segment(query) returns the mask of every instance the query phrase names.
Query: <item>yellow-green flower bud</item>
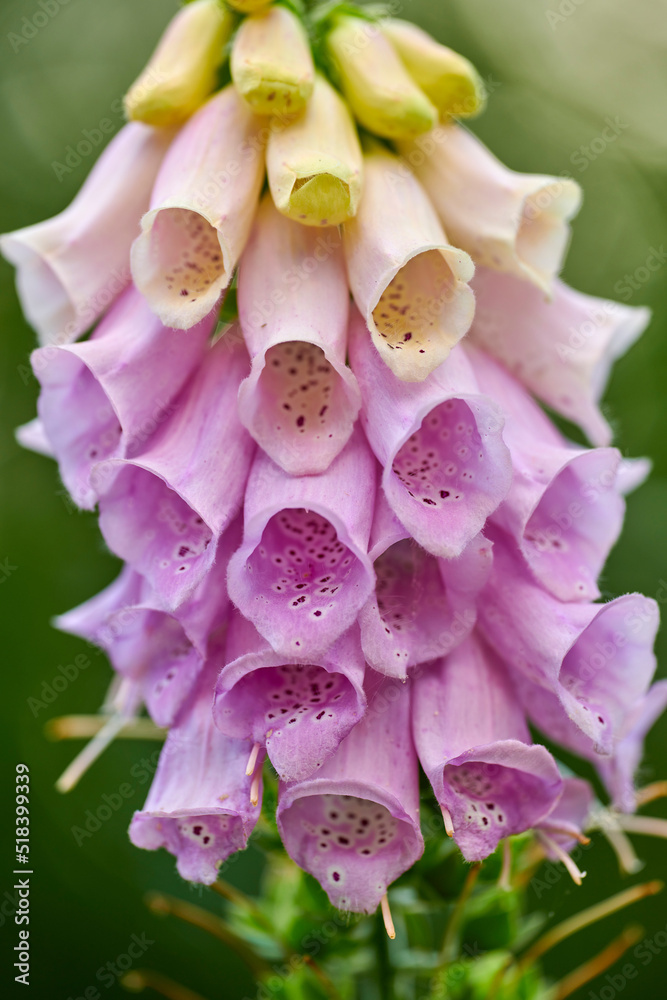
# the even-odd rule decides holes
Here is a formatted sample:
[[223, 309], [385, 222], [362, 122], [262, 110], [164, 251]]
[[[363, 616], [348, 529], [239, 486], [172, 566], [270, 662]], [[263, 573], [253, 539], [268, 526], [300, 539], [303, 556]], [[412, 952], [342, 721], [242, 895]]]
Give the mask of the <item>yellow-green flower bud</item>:
[[215, 87], [218, 67], [222, 61], [224, 47], [231, 33], [234, 16], [216, 0], [195, 0], [182, 8], [169, 24], [147, 66], [125, 96], [124, 101], [127, 118], [156, 126], [171, 126], [180, 124], [202, 105]]
[[410, 75], [437, 108], [443, 121], [450, 117], [468, 117], [481, 112], [485, 102], [484, 85], [474, 66], [464, 57], [439, 43], [419, 27], [408, 22], [396, 19], [388, 19], [381, 22], [383, 32], [392, 44]]
[[248, 17], [241, 24], [234, 40], [230, 64], [232, 79], [239, 93], [256, 114], [295, 114], [302, 111], [312, 92], [315, 72], [308, 39], [305, 30], [294, 13], [282, 5], [275, 5], [265, 12]]
[[355, 216], [361, 194], [363, 159], [355, 126], [347, 107], [334, 88], [318, 73], [311, 99], [302, 115], [270, 135], [267, 148], [267, 170], [270, 189], [276, 208], [286, 216], [305, 225], [318, 226], [337, 225]]
[[262, 10], [268, 6], [271, 2], [271, 0], [226, 0], [228, 6], [242, 13], [249, 14]]
[[430, 130], [438, 121], [438, 112], [429, 99], [411, 78], [393, 47], [376, 24], [355, 16], [342, 16], [337, 18], [327, 38], [328, 51], [339, 77], [341, 88], [358, 121], [371, 132], [390, 139], [412, 137]]

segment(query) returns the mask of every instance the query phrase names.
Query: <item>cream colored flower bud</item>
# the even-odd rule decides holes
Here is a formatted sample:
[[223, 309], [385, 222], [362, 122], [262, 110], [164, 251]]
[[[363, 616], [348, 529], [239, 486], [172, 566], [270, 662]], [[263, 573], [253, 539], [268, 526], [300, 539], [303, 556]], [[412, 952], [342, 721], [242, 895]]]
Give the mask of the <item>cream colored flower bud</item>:
[[380, 136], [392, 139], [412, 137], [430, 130], [438, 120], [437, 110], [410, 76], [391, 44], [376, 24], [356, 16], [342, 16], [337, 19], [327, 38], [328, 52], [338, 73], [341, 87], [352, 110], [359, 122], [370, 131]]
[[344, 102], [332, 86], [318, 73], [311, 99], [305, 111], [297, 120], [271, 132], [267, 149], [267, 172], [271, 192], [276, 208], [285, 215], [305, 225], [318, 226], [337, 225], [353, 217], [356, 213], [361, 194], [363, 159], [355, 125]]
[[224, 47], [231, 33], [234, 16], [216, 0], [195, 0], [181, 9], [168, 26], [147, 66], [124, 97], [125, 110], [128, 118], [155, 126], [168, 126], [180, 124], [199, 108], [215, 88], [218, 67], [222, 61]]
[[271, 2], [271, 0], [226, 0], [228, 6], [242, 13], [249, 14], [265, 9]]
[[241, 24], [234, 41], [230, 64], [232, 79], [238, 92], [257, 114], [295, 114], [302, 111], [312, 92], [315, 72], [308, 38], [300, 21], [293, 12], [281, 5], [275, 5], [265, 12], [246, 18]]
[[480, 112], [485, 104], [484, 85], [474, 66], [464, 57], [438, 42], [416, 25], [397, 19], [388, 19], [381, 22], [383, 32], [389, 40], [412, 78], [437, 108], [443, 120], [452, 117], [469, 117]]

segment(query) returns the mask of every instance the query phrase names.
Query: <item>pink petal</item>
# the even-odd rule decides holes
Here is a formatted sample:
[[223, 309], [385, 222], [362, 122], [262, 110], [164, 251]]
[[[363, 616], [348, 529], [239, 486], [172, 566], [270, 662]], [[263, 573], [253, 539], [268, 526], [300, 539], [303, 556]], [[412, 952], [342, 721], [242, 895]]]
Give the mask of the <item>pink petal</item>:
[[141, 216], [148, 206], [151, 188], [173, 133], [170, 129], [154, 129], [139, 123], [130, 123], [123, 128], [102, 153], [72, 204], [56, 217], [4, 236], [0, 242], [0, 248], [7, 259], [17, 267], [17, 289], [26, 318], [36, 328], [41, 343], [67, 343], [77, 338], [99, 317], [129, 281], [130, 246], [138, 231]]
[[476, 317], [469, 334], [471, 341], [492, 354], [534, 394], [558, 413], [580, 426], [594, 445], [608, 445], [613, 436], [599, 406], [614, 361], [625, 353], [643, 332], [650, 319], [650, 311], [643, 307], [631, 307], [585, 295], [572, 289], [557, 280], [554, 284], [552, 301], [547, 301], [539, 289], [517, 279], [478, 267], [473, 284], [477, 297]]
[[423, 852], [423, 841], [419, 826], [419, 796], [417, 760], [410, 732], [410, 688], [389, 680], [378, 685], [377, 680], [368, 686], [369, 710], [315, 777], [281, 787], [276, 818], [284, 846], [295, 862], [318, 879], [335, 908], [357, 912], [371, 912], [377, 907], [389, 884], [414, 864]]
[[487, 517], [497, 508], [509, 489], [511, 481], [510, 455], [501, 437], [503, 422], [500, 410], [490, 399], [480, 394], [469, 363], [461, 347], [454, 348], [445, 362], [422, 383], [408, 383], [397, 380], [381, 361], [372, 344], [359, 313], [353, 309], [350, 330], [350, 359], [362, 391], [362, 422], [370, 444], [383, 468], [382, 486], [393, 511], [412, 537], [430, 553], [447, 558], [457, 557], [482, 529]]
[[202, 361], [215, 320], [213, 312], [188, 334], [163, 327], [136, 290], [131, 286], [119, 299], [96, 329], [92, 338], [81, 343], [45, 347], [32, 352], [32, 367], [42, 387], [38, 408], [46, 433], [53, 447], [65, 485], [76, 503], [90, 510], [97, 501], [97, 494], [89, 482], [93, 466], [102, 460], [135, 455], [174, 409], [174, 399], [194, 370]]
[[577, 447], [567, 442], [520, 385], [499, 364], [479, 350], [468, 347], [467, 351], [481, 389], [502, 406], [505, 419], [503, 437], [510, 450], [514, 471], [512, 489], [492, 518], [512, 535], [537, 580], [561, 600], [594, 600], [600, 596], [596, 581], [622, 528], [625, 505], [615, 485], [621, 457], [617, 449], [605, 448], [591, 450]]
[[273, 650], [246, 619], [237, 614], [232, 620], [227, 647], [227, 662], [218, 679], [214, 707], [214, 718], [220, 730], [230, 736], [246, 739], [266, 747], [270, 760], [283, 781], [303, 780], [321, 767], [364, 714], [366, 702], [363, 686], [365, 664], [356, 627], [347, 633], [318, 662], [302, 663], [287, 661]]
[[373, 570], [367, 552], [376, 488], [376, 463], [359, 428], [325, 473], [307, 477], [290, 477], [261, 452], [257, 452], [246, 491], [244, 540], [229, 563], [228, 587], [231, 600], [281, 656], [307, 661], [319, 660], [340, 636], [351, 627], [373, 587]]
[[529, 830], [549, 813], [562, 792], [562, 784], [555, 761], [543, 746], [529, 744], [530, 736], [513, 687], [499, 660], [479, 637], [473, 635], [418, 679], [414, 686], [413, 729], [420, 760], [441, 806], [448, 811], [453, 825], [454, 837], [466, 861], [480, 860], [493, 852], [502, 838]]
[[95, 466], [93, 484], [100, 496], [100, 527], [109, 547], [148, 579], [166, 609], [174, 610], [190, 596], [214, 563], [216, 544], [240, 508], [254, 445], [238, 420], [236, 404], [239, 383], [247, 373], [247, 354], [237, 331], [231, 330], [209, 351], [203, 363], [176, 400], [174, 412], [142, 450], [132, 459], [108, 461]]
[[186, 880], [210, 884], [216, 880], [220, 863], [234, 852], [245, 847], [249, 836], [259, 816], [260, 805], [253, 807], [250, 802], [250, 786], [252, 779], [244, 774], [248, 758], [247, 743], [224, 736], [214, 726], [211, 714], [211, 703], [216, 670], [210, 664], [200, 677], [196, 690], [169, 733], [144, 808], [134, 814], [130, 828], [130, 838], [136, 846], [152, 850], [164, 847], [176, 857], [179, 874]]
[[360, 392], [346, 361], [349, 296], [338, 230], [331, 228], [317, 230], [289, 220], [276, 210], [268, 194], [262, 203], [239, 269], [238, 297], [240, 322], [252, 360], [252, 370], [239, 391], [239, 414], [244, 425], [267, 454], [287, 472], [295, 476], [323, 472], [348, 441], [360, 407]]
[[187, 330], [205, 317], [215, 306], [230, 280], [249, 234], [264, 176], [264, 149], [259, 134], [264, 119], [254, 117], [231, 85], [209, 99], [187, 122], [172, 145], [157, 178], [151, 199], [151, 207], [141, 221], [141, 232], [132, 248], [132, 274], [136, 285], [165, 325]]

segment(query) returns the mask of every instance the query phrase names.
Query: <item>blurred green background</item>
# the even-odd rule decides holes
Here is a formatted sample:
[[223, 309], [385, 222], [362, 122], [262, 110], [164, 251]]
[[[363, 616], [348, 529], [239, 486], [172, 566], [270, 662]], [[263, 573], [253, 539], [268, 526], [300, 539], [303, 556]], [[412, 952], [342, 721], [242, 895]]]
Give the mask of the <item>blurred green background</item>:
[[[161, 970], [212, 998], [231, 1000], [257, 994], [250, 975], [234, 954], [192, 928], [152, 916], [141, 901], [147, 889], [160, 888], [194, 900], [204, 894], [215, 909], [217, 897], [179, 881], [168, 854], [142, 852], [130, 846], [125, 833], [132, 811], [141, 805], [147, 788], [135, 767], [154, 747], [128, 742], [115, 745], [67, 798], [56, 794], [53, 783], [73, 755], [74, 746], [46, 742], [43, 723], [52, 716], [95, 710], [102, 700], [111, 673], [102, 655], [36, 717], [28, 704], [84, 646], [49, 628], [51, 616], [83, 601], [115, 577], [118, 562], [104, 550], [93, 515], [71, 512], [53, 463], [16, 447], [12, 428], [34, 416], [37, 385], [26, 364], [34, 339], [18, 308], [10, 267], [1, 264], [0, 562], [7, 568], [0, 583], [3, 664], [2, 791], [0, 894], [11, 893], [13, 860], [11, 798], [15, 763], [27, 762], [32, 775], [32, 996], [74, 1000], [95, 984], [103, 996], [126, 996], [116, 981], [101, 986], [96, 971], [126, 950], [133, 933], [153, 941], [141, 963]], [[649, 455], [655, 464], [651, 480], [630, 500], [626, 530], [603, 575], [605, 597], [636, 589], [654, 597], [667, 593], [667, 394], [667, 289], [665, 263], [644, 282], [643, 266], [654, 249], [664, 253], [667, 174], [667, 6], [663, 0], [407, 0], [399, 11], [475, 61], [491, 92], [489, 109], [473, 128], [509, 166], [520, 170], [571, 175], [583, 185], [585, 198], [565, 272], [567, 281], [588, 293], [615, 298], [636, 271], [638, 287], [626, 301], [651, 306], [655, 319], [646, 335], [618, 365], [607, 396], [607, 410], [625, 455]], [[94, 163], [93, 153], [59, 179], [53, 165], [105, 117], [121, 127], [117, 100], [141, 68], [176, 4], [167, 0], [5, 0], [0, 9], [0, 132], [2, 136], [0, 232], [46, 218], [67, 205]], [[553, 922], [625, 885], [607, 844], [598, 840], [585, 859], [589, 874], [580, 890], [563, 878], [534, 906], [546, 908]], [[546, 968], [556, 978], [601, 948], [631, 918], [642, 923], [649, 938], [667, 926], [667, 905], [661, 895], [576, 937], [547, 957]], [[77, 846], [71, 827], [84, 825], [85, 813], [129, 780], [134, 793], [95, 834]], [[625, 1000], [664, 996], [667, 948], [622, 989]], [[660, 721], [649, 738], [643, 778], [667, 777], [667, 719]], [[640, 878], [667, 876], [665, 843], [641, 838], [635, 842], [646, 865]], [[257, 887], [260, 857], [250, 849], [230, 870], [228, 879], [251, 891]], [[586, 152], [611, 118], [619, 124], [619, 136], [600, 153]], [[0, 933], [8, 956], [16, 940], [16, 927], [0, 905]], [[0, 989], [14, 986], [10, 957], [0, 969]], [[584, 999], [605, 985], [604, 978], [575, 994]], [[665, 632], [657, 644], [664, 665]], [[664, 801], [651, 811], [667, 816]]]

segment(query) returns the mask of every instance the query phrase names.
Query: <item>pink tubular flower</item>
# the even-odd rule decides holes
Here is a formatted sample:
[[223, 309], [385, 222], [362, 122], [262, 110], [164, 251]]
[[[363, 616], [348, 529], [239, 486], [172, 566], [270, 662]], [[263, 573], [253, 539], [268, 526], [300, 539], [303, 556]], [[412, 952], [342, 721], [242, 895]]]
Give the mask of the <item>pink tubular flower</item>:
[[216, 879], [219, 865], [232, 853], [246, 846], [248, 838], [257, 821], [260, 810], [259, 801], [254, 806], [249, 798], [253, 777], [246, 775], [247, 746], [243, 741], [231, 739], [220, 733], [213, 724], [210, 708], [216, 669], [209, 664], [201, 675], [196, 689], [168, 735], [144, 808], [135, 813], [130, 826], [130, 837], [134, 845], [152, 850], [164, 847], [176, 857], [179, 874], [190, 881], [212, 884]]
[[499, 660], [479, 636], [473, 635], [423, 675], [415, 686], [413, 700], [413, 730], [419, 758], [442, 808], [446, 826], [468, 861], [479, 860], [492, 853], [502, 838], [530, 829], [550, 813], [562, 791], [562, 784], [555, 761], [543, 746], [529, 745], [530, 735], [512, 684]]
[[401, 146], [401, 151], [424, 186], [454, 244], [467, 251], [475, 262], [530, 282], [543, 293], [550, 294], [553, 280], [560, 270], [570, 238], [568, 223], [580, 208], [581, 190], [576, 182], [570, 179], [518, 173], [508, 169], [468, 130], [457, 124], [438, 127], [427, 136]]
[[595, 445], [608, 445], [612, 438], [611, 430], [599, 407], [613, 362], [627, 351], [642, 333], [650, 319], [650, 311], [644, 307], [632, 307], [586, 295], [569, 288], [560, 281], [554, 281], [552, 301], [546, 301], [541, 291], [527, 283], [485, 268], [478, 268], [473, 283], [477, 298], [476, 316], [470, 332], [470, 340], [500, 360], [528, 389], [554, 410], [580, 427]]
[[359, 429], [329, 468], [318, 476], [290, 477], [261, 452], [257, 453], [246, 490], [244, 539], [229, 564], [228, 585], [231, 600], [281, 656], [309, 661], [320, 659], [339, 637], [351, 627], [373, 587], [374, 573], [367, 552], [375, 497], [376, 463]]
[[251, 373], [239, 390], [239, 416], [260, 447], [283, 469], [294, 476], [323, 472], [348, 441], [360, 406], [360, 396], [356, 381], [346, 363], [349, 296], [339, 234], [335, 228], [316, 229], [298, 224], [278, 213], [268, 195], [262, 202], [239, 272], [238, 297], [240, 322], [252, 361]]
[[97, 495], [90, 481], [92, 468], [102, 460], [127, 457], [135, 454], [172, 411], [174, 398], [202, 359], [215, 321], [212, 313], [188, 334], [166, 329], [149, 309], [143, 298], [132, 286], [122, 294], [89, 340], [78, 344], [44, 347], [32, 353], [32, 367], [43, 389], [37, 406], [48, 439], [59, 464], [62, 478], [75, 502], [81, 507], [89, 509], [95, 506]]
[[468, 283], [474, 274], [474, 266], [468, 254], [450, 245], [434, 210], [418, 181], [397, 159], [384, 151], [374, 151], [365, 158], [364, 194], [356, 217], [343, 225], [344, 243], [350, 285], [356, 304], [368, 326], [373, 342], [383, 361], [399, 379], [421, 381], [446, 359], [451, 349], [469, 329], [474, 313], [474, 297]]
[[476, 598], [487, 579], [492, 559], [491, 546], [482, 536], [473, 540], [458, 558], [450, 560], [436, 559], [414, 542], [389, 508], [383, 493], [378, 491], [369, 555], [374, 560], [376, 589], [359, 613], [362, 646], [367, 662], [378, 672], [404, 680], [410, 668], [445, 655], [464, 639], [474, 626], [476, 619]]
[[278, 827], [286, 850], [299, 865], [317, 878], [335, 907], [356, 912], [371, 912], [378, 906], [390, 883], [406, 870], [422, 855], [423, 841], [419, 826], [419, 796], [417, 760], [410, 733], [410, 688], [389, 680], [379, 683], [375, 680], [368, 683], [369, 711], [315, 776], [303, 781], [281, 786], [277, 814]]
[[17, 288], [25, 316], [35, 328], [42, 343], [67, 343], [79, 337], [105, 310], [129, 281], [130, 246], [137, 232], [140, 218], [148, 206], [151, 188], [172, 135], [169, 130], [156, 130], [139, 123], [130, 123], [113, 139], [94, 167], [79, 193], [70, 206], [53, 218], [6, 235], [0, 241], [0, 249], [6, 258], [17, 267]]
[[482, 351], [466, 348], [481, 390], [501, 405], [505, 419], [503, 437], [510, 450], [514, 471], [511, 491], [491, 518], [511, 534], [537, 580], [561, 600], [596, 600], [600, 595], [596, 580], [621, 530], [625, 506], [616, 484], [621, 455], [613, 448], [585, 449], [569, 444], [518, 383]]
[[356, 627], [344, 634], [318, 662], [290, 661], [276, 653], [247, 620], [237, 614], [232, 618], [226, 652], [226, 663], [218, 678], [213, 713], [217, 726], [227, 735], [246, 739], [265, 748], [280, 778], [285, 781], [303, 780], [321, 767], [364, 714], [367, 702], [363, 687], [365, 665]]
[[175, 401], [173, 412], [148, 442], [133, 458], [103, 462], [93, 470], [93, 484], [100, 496], [100, 528], [110, 548], [147, 578], [166, 608], [172, 611], [189, 597], [214, 563], [217, 542], [234, 518], [241, 505], [247, 474], [252, 460], [253, 446], [236, 413], [237, 390], [248, 369], [247, 354], [236, 330], [232, 329], [209, 350], [202, 364]]
[[423, 548], [435, 555], [447, 558], [458, 557], [477, 534], [509, 490], [511, 478], [510, 456], [501, 436], [503, 422], [501, 412], [493, 401], [480, 393], [470, 365], [461, 347], [454, 348], [445, 362], [422, 383], [399, 382], [382, 363], [371, 342], [360, 314], [353, 310], [350, 329], [350, 363], [362, 389], [362, 423], [371, 446], [383, 468], [382, 484], [387, 500], [400, 522]]
[[562, 603], [536, 584], [509, 539], [496, 529], [488, 531], [494, 543], [494, 562], [489, 582], [477, 607], [481, 630], [512, 670], [531, 683], [521, 686], [529, 713], [538, 726], [549, 732], [556, 712], [575, 724], [594, 752], [609, 755], [622, 731], [626, 712], [646, 691], [655, 670], [655, 657], [652, 650], [658, 625], [658, 610], [655, 602], [638, 594], [625, 595], [605, 604]]
[[159, 173], [151, 198], [151, 208], [140, 222], [142, 231], [132, 247], [132, 274], [136, 285], [165, 325], [188, 330], [210, 312], [229, 283], [250, 231], [264, 175], [263, 145], [258, 136], [262, 120], [254, 117], [231, 85], [212, 97], [185, 125], [172, 145]]

